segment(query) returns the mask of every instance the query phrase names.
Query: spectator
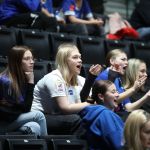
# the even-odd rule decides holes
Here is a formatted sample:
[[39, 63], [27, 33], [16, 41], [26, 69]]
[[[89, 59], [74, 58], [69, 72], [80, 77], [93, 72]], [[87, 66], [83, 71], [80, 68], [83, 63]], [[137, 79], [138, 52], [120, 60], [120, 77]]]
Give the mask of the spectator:
[[[123, 85], [126, 90], [130, 88], [135, 84], [133, 83], [137, 80], [135, 79], [139, 79], [139, 80], [143, 77], [147, 77], [147, 73], [145, 72], [147, 72], [146, 63], [143, 61], [139, 59], [131, 58], [133, 59], [129, 59], [128, 63], [128, 67], [126, 68], [125, 75], [123, 77]], [[148, 99], [149, 101], [149, 95], [148, 97], [149, 92], [148, 92], [149, 87], [144, 84], [143, 85], [139, 90], [131, 96], [131, 100], [132, 102], [136, 102], [137, 100], [137, 103], [141, 101], [140, 106], [141, 104], [141, 108], [149, 112], [150, 112], [150, 105]]]
[[54, 32], [57, 30], [57, 23], [55, 17], [44, 15], [46, 14], [41, 11], [42, 7], [41, 0], [4, 0], [0, 5], [0, 25], [5, 25], [9, 27], [12, 26], [18, 27], [19, 26], [23, 27], [32, 28], [45, 29], [49, 31]]
[[92, 98], [99, 104], [103, 104], [101, 105], [88, 106], [81, 110], [80, 115], [82, 119], [82, 124], [85, 128], [87, 132], [86, 133], [86, 137], [90, 148], [88, 149], [95, 150], [120, 150], [122, 146], [123, 142], [123, 122], [119, 116], [113, 112], [115, 108], [118, 104], [116, 102], [119, 96], [115, 86], [111, 81], [107, 80], [104, 81], [102, 80], [99, 81], [95, 81], [95, 82], [92, 89]]
[[42, 113], [38, 111], [30, 112], [32, 102], [33, 98], [34, 78], [33, 71], [34, 62], [33, 57], [31, 51], [32, 50], [27, 47], [23, 46], [15, 46], [9, 51], [8, 60], [8, 66], [6, 70], [0, 74], [0, 119], [1, 117], [0, 128], [1, 132], [6, 132], [17, 131], [19, 130], [23, 132], [33, 133], [37, 135], [47, 135], [46, 121], [44, 116], [43, 113]]
[[[45, 116], [46, 116], [48, 129], [48, 133], [53, 134], [54, 131], [55, 135], [57, 133], [70, 134], [75, 133], [76, 129], [80, 126], [80, 119], [79, 115], [75, 114], [78, 112], [86, 106], [91, 105], [87, 102], [85, 102], [81, 103], [80, 94], [80, 92], [84, 84], [85, 79], [83, 77], [79, 76], [82, 65], [81, 54], [80, 54], [78, 49], [75, 45], [71, 44], [63, 44], [59, 46], [57, 55], [56, 56], [57, 69], [46, 75], [36, 84], [34, 91], [34, 100], [32, 106], [32, 110], [39, 110], [43, 112], [44, 112]], [[97, 72], [98, 65], [92, 67]]]
[[131, 16], [130, 21], [131, 25], [139, 32], [139, 35], [140, 39], [145, 40], [150, 40], [150, 15], [149, 17], [150, 11], [150, 1], [148, 0], [140, 0], [140, 1], [135, 8]]
[[116, 111], [125, 112], [125, 110], [127, 111], [131, 111], [140, 107], [142, 102], [140, 104], [140, 100], [138, 103], [131, 103], [130, 99], [129, 97], [135, 93], [133, 92], [135, 92], [145, 83], [146, 77], [141, 77], [143, 78], [138, 79], [135, 81], [133, 86], [127, 90], [125, 92], [125, 90], [122, 84], [121, 75], [122, 77], [125, 73], [126, 67], [127, 69], [128, 63], [127, 56], [125, 52], [119, 49], [116, 49], [109, 52], [106, 57], [106, 62], [109, 67], [105, 70], [99, 74], [96, 80], [108, 80], [113, 81], [117, 89], [120, 94], [118, 100], [119, 106]]
[[99, 18], [100, 19], [94, 19], [94, 18], [87, 0], [63, 0], [62, 6], [59, 11], [59, 12], [56, 16], [60, 18], [64, 18], [67, 24], [71, 24], [70, 27], [70, 32], [78, 34], [89, 35], [96, 35], [101, 36], [103, 33], [103, 29], [102, 24], [103, 26], [103, 20]]
[[128, 117], [125, 123], [124, 133], [126, 145], [125, 148], [127, 150], [146, 150], [150, 149], [150, 118], [150, 114], [143, 110], [139, 110], [134, 110]]
[[[51, 17], [55, 17], [54, 11], [53, 8], [53, 1], [51, 0], [41, 0], [41, 4], [42, 6], [41, 10], [46, 16]], [[56, 16], [57, 21], [63, 24], [65, 24], [65, 20], [61, 18], [57, 18]]]

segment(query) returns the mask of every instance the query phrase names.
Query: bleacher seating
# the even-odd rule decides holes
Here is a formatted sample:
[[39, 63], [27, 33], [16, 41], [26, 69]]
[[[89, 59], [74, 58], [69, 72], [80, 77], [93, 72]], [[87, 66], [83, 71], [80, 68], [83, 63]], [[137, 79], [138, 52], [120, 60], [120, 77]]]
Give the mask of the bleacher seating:
[[[82, 54], [83, 66], [81, 71], [81, 75], [85, 77], [87, 76], [89, 68], [92, 64], [98, 64], [96, 63], [105, 64], [105, 57], [108, 51], [116, 48], [123, 49], [127, 54], [129, 58], [132, 57], [143, 59], [147, 64], [148, 68], [150, 68], [150, 60], [149, 62], [150, 54], [150, 43], [146, 42], [134, 41], [123, 40], [117, 41], [108, 40], [99, 37], [81, 36], [59, 33], [51, 33], [39, 31], [34, 31], [30, 29], [26, 30], [22, 29], [16, 29], [16, 30], [9, 28], [0, 28], [0, 72], [4, 70], [7, 65], [7, 60], [6, 56], [8, 55], [8, 50], [13, 46], [17, 44], [22, 45], [26, 45], [32, 47], [35, 52], [37, 60], [35, 62], [34, 72], [35, 76], [35, 83], [40, 79], [46, 74], [54, 69], [55, 69], [55, 65], [54, 61], [58, 46], [62, 43], [72, 43], [76, 44]], [[40, 139], [36, 139], [27, 135], [27, 137], [19, 135], [15, 135], [9, 136], [0, 135], [0, 150], [4, 148], [4, 146], [6, 150], [51, 150], [49, 149], [56, 150], [83, 150], [88, 149], [86, 141], [80, 139], [76, 137], [75, 138], [64, 135], [49, 135], [46, 137], [40, 137]], [[5, 146], [4, 141], [7, 141], [7, 149]]]
[[55, 60], [55, 58], [57, 51], [59, 45], [63, 43], [73, 43], [77, 45], [77, 39], [75, 35], [71, 35], [62, 33], [51, 33], [50, 35], [51, 43], [53, 54], [53, 60]]
[[134, 42], [133, 45], [134, 57], [137, 58], [141, 59], [145, 61], [148, 67], [150, 67], [150, 43], [140, 42]]
[[0, 135], [0, 150], [9, 150], [9, 146], [7, 140], [10, 139], [20, 139], [24, 140], [31, 139], [37, 139], [37, 136], [33, 135], [20, 135], [13, 134], [9, 135]]
[[99, 38], [91, 37], [84, 37], [82, 36], [78, 38], [78, 47], [81, 53], [83, 63], [88, 64], [95, 64], [99, 63], [100, 64], [104, 64], [105, 62], [105, 58], [106, 54], [105, 52], [103, 40]]
[[131, 47], [131, 45], [129, 41], [114, 40], [105, 40], [105, 51], [108, 53], [110, 50], [115, 49], [121, 49], [125, 51], [128, 56], [128, 58], [134, 57], [133, 56], [133, 55], [132, 51], [130, 47]]
[[45, 75], [52, 71], [52, 68], [50, 62], [45, 60], [46, 61], [42, 60], [40, 61], [35, 61], [34, 68], [34, 75], [35, 85], [43, 76], [44, 78], [44, 74]]
[[24, 45], [31, 47], [34, 50], [33, 53], [37, 59], [50, 60], [51, 60], [51, 48], [49, 43], [48, 32], [42, 32], [34, 30], [21, 30], [20, 33], [21, 39], [21, 43], [19, 44]]
[[6, 150], [47, 150], [47, 145], [45, 140], [39, 139], [7, 139], [8, 145], [8, 149]]
[[8, 53], [9, 49], [10, 49], [15, 45], [17, 44], [16, 37], [16, 33], [14, 29], [4, 27], [0, 27], [0, 56], [5, 57], [9, 54]]

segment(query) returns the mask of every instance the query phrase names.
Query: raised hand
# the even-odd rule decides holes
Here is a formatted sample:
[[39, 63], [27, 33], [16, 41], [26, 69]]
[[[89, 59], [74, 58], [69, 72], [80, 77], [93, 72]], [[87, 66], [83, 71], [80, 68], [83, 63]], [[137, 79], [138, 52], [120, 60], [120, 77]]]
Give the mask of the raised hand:
[[102, 66], [98, 64], [94, 65], [92, 65], [89, 70], [89, 72], [93, 75], [97, 76], [102, 70]]

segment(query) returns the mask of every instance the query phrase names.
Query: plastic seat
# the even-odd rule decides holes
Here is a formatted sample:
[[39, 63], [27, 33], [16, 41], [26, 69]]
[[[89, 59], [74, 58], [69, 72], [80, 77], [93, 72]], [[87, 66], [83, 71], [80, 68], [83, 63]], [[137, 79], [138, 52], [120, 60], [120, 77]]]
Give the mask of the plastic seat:
[[38, 139], [7, 139], [8, 145], [9, 150], [47, 150], [47, 145], [45, 141], [46, 140]]
[[41, 136], [40, 139], [45, 139], [46, 142], [49, 150], [87, 150], [87, 144], [85, 140], [80, 139], [75, 135], [49, 135], [47, 136]]
[[0, 27], [0, 56], [5, 57], [8, 55], [8, 52], [11, 48], [17, 44], [16, 38], [16, 34], [14, 29], [4, 27]]
[[21, 41], [22, 45], [25, 45], [31, 47], [33, 49], [33, 53], [34, 55], [37, 59], [50, 60], [51, 58], [51, 49], [50, 45], [49, 40], [48, 32], [42, 32], [34, 30], [22, 30], [21, 32], [20, 30]]
[[105, 47], [107, 54], [110, 50], [117, 49], [121, 49], [125, 51], [128, 56], [128, 58], [132, 57], [133, 55], [132, 51], [130, 47], [130, 42], [128, 41], [114, 40], [105, 40]]
[[78, 42], [78, 46], [82, 56], [82, 59], [83, 63], [88, 64], [104, 64], [105, 62], [105, 58], [106, 54], [105, 53], [103, 40], [100, 38], [91, 37], [87, 37], [81, 36], [80, 38], [79, 36]]
[[35, 85], [43, 76], [44, 78], [44, 74], [45, 75], [52, 71], [52, 69], [51, 65], [49, 61], [45, 61], [41, 60], [43, 61], [35, 61], [34, 68], [34, 75]]
[[73, 44], [77, 45], [77, 39], [75, 35], [66, 34], [62, 33], [51, 33], [50, 36], [52, 48], [53, 54], [53, 59], [51, 60], [55, 60], [55, 58], [57, 51], [59, 45], [63, 43], [75, 43]]
[[149, 43], [139, 42], [135, 42], [133, 43], [134, 57], [137, 58], [141, 59], [145, 61], [148, 67], [150, 67], [150, 44]]

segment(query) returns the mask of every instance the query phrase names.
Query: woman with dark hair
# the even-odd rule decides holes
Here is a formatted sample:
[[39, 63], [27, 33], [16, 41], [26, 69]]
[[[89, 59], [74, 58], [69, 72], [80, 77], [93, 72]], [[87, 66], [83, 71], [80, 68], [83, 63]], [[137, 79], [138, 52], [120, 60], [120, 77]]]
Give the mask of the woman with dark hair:
[[94, 105], [88, 106], [82, 109], [79, 113], [82, 119], [82, 124], [83, 126], [86, 130], [86, 137], [89, 144], [91, 150], [120, 150], [122, 146], [123, 132], [123, 122], [119, 116], [115, 113], [113, 112], [116, 107], [118, 106], [117, 101], [119, 95], [114, 84], [111, 81], [107, 80], [98, 80], [100, 81], [95, 81], [95, 82], [92, 89], [92, 98], [94, 102], [95, 100], [97, 104], [103, 104], [101, 105]]
[[0, 127], [1, 132], [7, 132], [20, 130], [24, 132], [27, 132], [27, 131], [23, 129], [28, 129], [28, 132], [33, 133], [37, 135], [47, 135], [46, 121], [44, 115], [40, 112], [36, 111], [34, 112], [30, 112], [32, 102], [33, 98], [34, 78], [33, 70], [34, 64], [34, 62], [32, 54], [31, 49], [25, 46], [15, 46], [9, 51], [8, 60], [8, 65], [6, 69], [0, 74], [0, 116], [1, 120]]

